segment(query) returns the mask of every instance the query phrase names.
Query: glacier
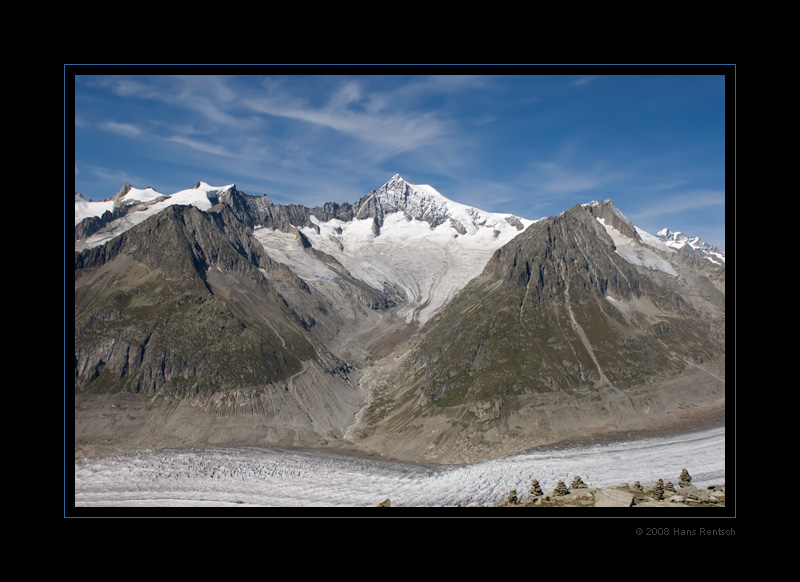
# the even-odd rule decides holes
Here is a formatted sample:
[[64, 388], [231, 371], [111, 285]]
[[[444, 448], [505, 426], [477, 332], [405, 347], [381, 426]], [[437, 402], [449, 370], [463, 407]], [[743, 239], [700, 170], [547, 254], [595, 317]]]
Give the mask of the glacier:
[[589, 487], [605, 487], [638, 480], [644, 485], [652, 484], [659, 478], [676, 483], [682, 468], [687, 468], [698, 488], [725, 483], [725, 431], [723, 427], [690, 433], [597, 444], [542, 449], [470, 465], [418, 465], [308, 451], [252, 447], [204, 447], [151, 451], [75, 460], [75, 507], [300, 507], [311, 508], [338, 507], [373, 507], [389, 498], [393, 507], [448, 507], [476, 505], [494, 506], [504, 500], [513, 487], [524, 500], [533, 479], [537, 479], [545, 492], [551, 491], [560, 479], [567, 483], [578, 474]]
[[[486, 212], [450, 200], [428, 185], [409, 184], [396, 174], [392, 179], [374, 194], [385, 213], [379, 235], [374, 232], [372, 219], [357, 219], [347, 222], [335, 219], [325, 222], [313, 218], [314, 227], [299, 228], [314, 247], [334, 257], [355, 277], [381, 291], [387, 283], [404, 290], [408, 301], [397, 313], [408, 323], [423, 324], [451, 299], [472, 279], [481, 273], [492, 254], [536, 221], [505, 214]], [[304, 260], [298, 253], [299, 241], [293, 252], [271, 258], [302, 269]], [[255, 237], [266, 244], [269, 234], [260, 231]], [[270, 247], [264, 244], [269, 255]]]

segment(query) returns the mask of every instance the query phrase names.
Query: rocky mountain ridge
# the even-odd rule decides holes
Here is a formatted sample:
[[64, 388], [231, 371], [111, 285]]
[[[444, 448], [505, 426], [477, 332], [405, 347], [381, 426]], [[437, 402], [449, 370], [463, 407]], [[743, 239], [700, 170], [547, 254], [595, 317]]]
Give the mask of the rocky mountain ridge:
[[[389, 365], [374, 390], [374, 405], [363, 414], [362, 422], [353, 430], [389, 455], [442, 458], [446, 449], [454, 460], [467, 453], [523, 450], [526, 442], [559, 440], [623, 429], [642, 430], [724, 408], [724, 287], [701, 276], [702, 286], [692, 283], [697, 273], [688, 265], [669, 261], [669, 255], [638, 245], [632, 254], [632, 239], [612, 238], [602, 220], [621, 216], [609, 200], [601, 206], [579, 204], [558, 216], [535, 223], [494, 253], [482, 272], [425, 325], [408, 350]], [[402, 373], [406, 379], [399, 387], [392, 379]]]
[[609, 200], [578, 205], [560, 215], [535, 222], [483, 212], [450, 201], [428, 186], [409, 185], [397, 175], [353, 204], [329, 203], [317, 208], [274, 204], [265, 196], [248, 196], [231, 185], [216, 189], [202, 182], [171, 196], [125, 186], [112, 200], [91, 203], [76, 196], [76, 344], [75, 363], [76, 443], [130, 448], [188, 444], [241, 444], [333, 446], [338, 442], [393, 458], [459, 463], [513, 453], [536, 445], [595, 434], [672, 425], [717, 413], [724, 408], [724, 263], [698, 265], [643, 236]]
[[685, 252], [698, 255], [711, 262], [718, 265], [724, 265], [725, 261], [725, 253], [715, 246], [708, 243], [702, 240], [698, 237], [690, 237], [681, 232], [674, 232], [667, 228], [663, 228], [654, 235], [664, 242], [668, 248], [674, 249]]

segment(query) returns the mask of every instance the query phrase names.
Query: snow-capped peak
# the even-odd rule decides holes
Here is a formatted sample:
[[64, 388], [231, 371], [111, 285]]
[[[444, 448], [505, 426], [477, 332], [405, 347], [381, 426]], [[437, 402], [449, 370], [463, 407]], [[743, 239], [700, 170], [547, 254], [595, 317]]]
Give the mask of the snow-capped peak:
[[429, 185], [413, 185], [405, 181], [399, 174], [395, 174], [392, 178], [377, 191], [377, 198], [381, 201], [384, 211], [389, 212], [400, 210], [409, 211], [413, 218], [424, 219], [424, 215], [436, 209], [445, 207], [450, 201]]
[[394, 174], [391, 179], [374, 193], [383, 214], [401, 212], [412, 219], [428, 222], [432, 229], [446, 223], [461, 234], [473, 233], [481, 227], [494, 227], [499, 231], [510, 227], [517, 230], [522, 230], [534, 222], [511, 215], [488, 212], [451, 200], [443, 195], [430, 185], [424, 184], [410, 184], [398, 174]]
[[235, 187], [235, 184], [218, 187], [200, 181], [191, 188], [185, 189], [170, 195], [165, 195], [151, 187], [139, 189], [127, 184], [123, 188], [118, 195], [105, 200], [95, 201], [89, 201], [80, 196], [76, 196], [75, 207], [75, 225], [88, 216], [102, 216], [105, 211], [113, 211], [115, 200], [119, 206], [135, 205], [139, 204], [150, 205], [146, 213], [147, 217], [171, 205], [191, 205], [203, 210], [207, 210], [217, 202], [219, 195]]
[[148, 187], [142, 190], [130, 187], [126, 193], [119, 199], [121, 203], [126, 204], [144, 202], [149, 202], [155, 200], [163, 195], [151, 187]]
[[[406, 299], [397, 313], [409, 322], [424, 323], [473, 278], [479, 274], [492, 254], [534, 222], [511, 215], [490, 213], [450, 200], [430, 186], [410, 184], [396, 173], [389, 181], [360, 200], [353, 220], [311, 218], [312, 225], [298, 228], [313, 247], [335, 258], [351, 275], [378, 290], [389, 288], [401, 291]], [[309, 255], [293, 235], [261, 228], [255, 236], [275, 261], [284, 262], [312, 280], [337, 278], [327, 265]]]
[[673, 232], [668, 228], [664, 228], [656, 233], [656, 237], [665, 243], [670, 248], [678, 250], [686, 248], [703, 253], [708, 260], [715, 263], [724, 265], [725, 261], [725, 253], [716, 247], [702, 240], [698, 237], [690, 237], [678, 231]]
[[235, 184], [219, 187], [200, 181], [192, 187], [167, 196], [150, 187], [139, 189], [127, 184], [122, 188], [118, 194], [106, 200], [88, 201], [81, 196], [75, 195], [75, 223], [76, 227], [83, 219], [91, 217], [102, 217], [106, 212], [114, 213], [114, 217], [103, 227], [87, 238], [76, 242], [76, 250], [100, 245], [135, 225], [173, 205], [192, 205], [205, 212], [218, 202], [220, 195], [234, 188]]

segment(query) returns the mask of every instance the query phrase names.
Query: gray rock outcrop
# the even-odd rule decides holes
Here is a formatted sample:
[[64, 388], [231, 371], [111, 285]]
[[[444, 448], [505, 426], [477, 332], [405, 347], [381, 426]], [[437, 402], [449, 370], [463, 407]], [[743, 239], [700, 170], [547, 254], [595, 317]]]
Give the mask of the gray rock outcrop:
[[595, 500], [594, 507], [629, 507], [632, 505], [635, 498], [633, 494], [627, 491], [612, 489], [600, 489], [595, 492]]

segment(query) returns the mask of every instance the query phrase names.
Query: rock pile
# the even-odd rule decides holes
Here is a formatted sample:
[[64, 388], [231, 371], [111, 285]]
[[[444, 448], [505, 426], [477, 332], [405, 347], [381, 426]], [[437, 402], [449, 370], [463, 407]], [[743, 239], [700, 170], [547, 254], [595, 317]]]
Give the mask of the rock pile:
[[562, 480], [559, 480], [557, 485], [552, 494], [556, 496], [561, 496], [568, 495], [570, 492]]
[[652, 498], [656, 500], [661, 500], [664, 496], [664, 484], [662, 479], [658, 479], [654, 487], [652, 488], [651, 493]]
[[691, 484], [691, 476], [684, 468], [678, 480], [677, 490], [671, 481], [657, 480], [654, 484], [643, 486], [637, 480], [631, 485], [625, 482], [604, 489], [590, 487], [577, 475], [568, 489], [561, 479], [552, 492], [544, 494], [537, 479], [533, 479], [528, 499], [521, 499], [513, 488], [508, 498], [497, 507], [562, 507], [658, 507], [694, 506], [699, 507], [725, 507], [725, 485], [712, 485], [703, 491]]
[[583, 481], [580, 476], [575, 476], [573, 479], [570, 489], [573, 489], [588, 488], [588, 487]]
[[[682, 506], [705, 507], [725, 507], [725, 485], [710, 485], [704, 491], [691, 484], [692, 478], [684, 468], [678, 480], [677, 490], [671, 481], [658, 480], [651, 485], [642, 486], [638, 480], [631, 485], [625, 482], [602, 489], [588, 486], [579, 476], [575, 476], [569, 489], [561, 479], [550, 493], [545, 493], [537, 479], [532, 480], [528, 498], [522, 498], [514, 487], [505, 499], [496, 507], [675, 507]], [[391, 507], [390, 499], [386, 499], [378, 507]]]

